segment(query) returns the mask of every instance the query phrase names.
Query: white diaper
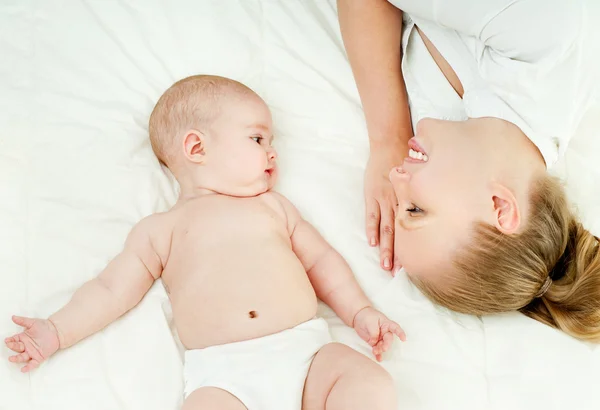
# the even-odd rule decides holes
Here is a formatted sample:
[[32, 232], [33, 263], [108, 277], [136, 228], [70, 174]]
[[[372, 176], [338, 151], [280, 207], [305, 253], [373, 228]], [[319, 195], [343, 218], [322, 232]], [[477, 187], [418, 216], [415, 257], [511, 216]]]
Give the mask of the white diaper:
[[326, 321], [322, 319], [313, 319], [288, 330], [256, 339], [214, 346], [203, 349], [189, 350], [185, 352], [184, 378], [186, 399], [194, 390], [203, 387], [214, 387], [222, 389], [237, 397], [249, 410], [300, 410], [305, 380], [313, 358], [320, 348], [332, 341]]

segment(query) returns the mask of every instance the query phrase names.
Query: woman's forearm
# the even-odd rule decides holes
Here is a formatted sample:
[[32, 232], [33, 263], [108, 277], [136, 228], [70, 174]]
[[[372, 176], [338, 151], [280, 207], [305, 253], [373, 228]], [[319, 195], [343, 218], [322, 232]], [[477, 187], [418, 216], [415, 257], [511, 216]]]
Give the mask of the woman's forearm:
[[338, 0], [338, 12], [343, 40], [357, 85], [366, 118], [371, 146], [385, 144], [392, 142], [405, 144], [412, 135], [412, 129], [406, 90], [401, 71], [401, 48], [402, 12], [385, 0]]

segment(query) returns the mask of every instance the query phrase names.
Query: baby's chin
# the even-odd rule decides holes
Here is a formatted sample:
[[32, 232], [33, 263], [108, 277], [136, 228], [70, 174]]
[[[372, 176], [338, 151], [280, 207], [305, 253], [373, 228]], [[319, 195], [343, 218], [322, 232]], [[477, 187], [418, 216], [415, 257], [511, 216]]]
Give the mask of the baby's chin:
[[261, 180], [249, 186], [248, 185], [241, 187], [224, 187], [218, 190], [220, 194], [238, 197], [242, 198], [245, 197], [254, 197], [265, 193], [269, 191], [273, 188], [274, 184], [274, 179], [264, 179], [266, 180]]

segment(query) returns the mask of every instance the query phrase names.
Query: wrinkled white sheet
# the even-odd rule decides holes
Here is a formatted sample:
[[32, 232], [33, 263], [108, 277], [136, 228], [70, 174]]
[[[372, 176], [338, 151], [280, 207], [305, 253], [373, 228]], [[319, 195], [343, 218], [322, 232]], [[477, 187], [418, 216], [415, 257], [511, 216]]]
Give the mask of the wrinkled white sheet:
[[[366, 291], [379, 307], [403, 325], [410, 339], [404, 344], [396, 343], [384, 364], [396, 379], [402, 409], [600, 409], [594, 392], [600, 377], [600, 349], [574, 340], [516, 313], [480, 319], [452, 314], [427, 302], [402, 275], [392, 280], [378, 268], [377, 252], [367, 246], [363, 231], [362, 177], [368, 150], [366, 129], [358, 95], [343, 49], [333, 0], [74, 1], [7, 0], [0, 3], [0, 296], [0, 333], [3, 337], [18, 329], [10, 321], [11, 313], [45, 317], [67, 302], [75, 288], [98, 273], [121, 246], [130, 227], [144, 215], [166, 209], [175, 199], [177, 189], [155, 160], [147, 140], [147, 118], [157, 98], [173, 81], [195, 73], [219, 74], [243, 81], [263, 96], [273, 110], [281, 168], [280, 191], [291, 199], [303, 213], [348, 260]], [[28, 376], [6, 361], [9, 351], [0, 346], [0, 409], [177, 409], [182, 400], [182, 356], [170, 326], [170, 307], [162, 286], [158, 282], [137, 308], [100, 333], [59, 354]], [[561, 171], [569, 176], [569, 189], [587, 225], [600, 233], [600, 165], [600, 109], [596, 108], [586, 119]], [[367, 349], [349, 329], [325, 311], [335, 337], [368, 354]]]

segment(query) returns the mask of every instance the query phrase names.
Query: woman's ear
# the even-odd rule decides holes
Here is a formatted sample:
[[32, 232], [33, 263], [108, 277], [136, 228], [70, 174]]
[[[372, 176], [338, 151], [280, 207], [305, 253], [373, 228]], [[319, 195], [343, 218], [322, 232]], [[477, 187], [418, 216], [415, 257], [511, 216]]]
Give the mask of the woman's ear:
[[518, 202], [512, 191], [502, 185], [499, 184], [494, 187], [493, 191], [494, 223], [497, 229], [501, 232], [508, 235], [516, 233], [521, 225], [521, 217]]
[[195, 163], [200, 163], [204, 162], [205, 158], [205, 138], [204, 134], [197, 130], [191, 130], [187, 131], [184, 140], [184, 153], [187, 159]]

